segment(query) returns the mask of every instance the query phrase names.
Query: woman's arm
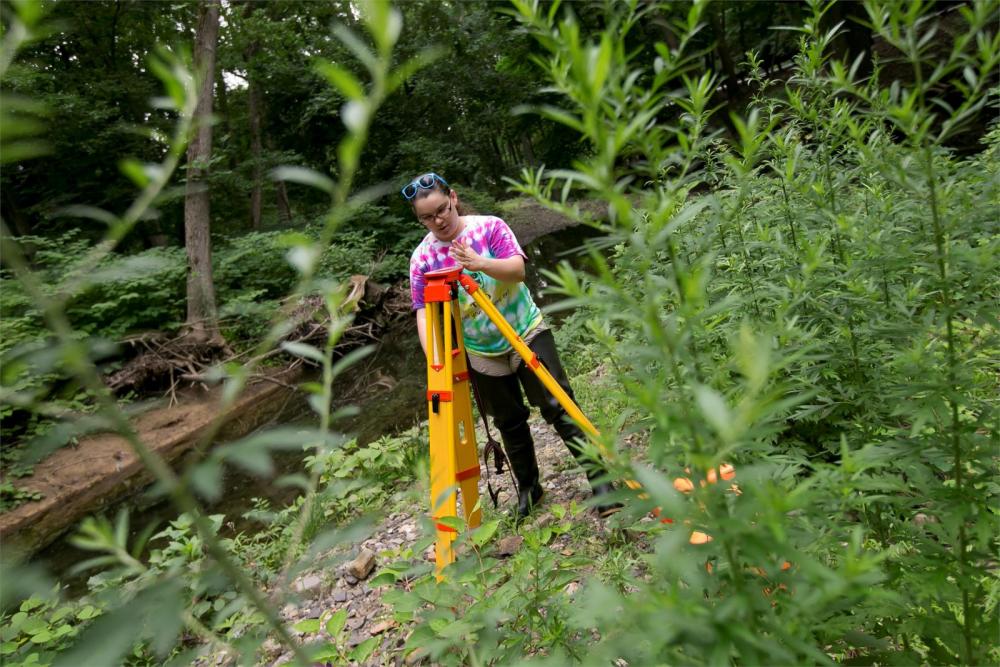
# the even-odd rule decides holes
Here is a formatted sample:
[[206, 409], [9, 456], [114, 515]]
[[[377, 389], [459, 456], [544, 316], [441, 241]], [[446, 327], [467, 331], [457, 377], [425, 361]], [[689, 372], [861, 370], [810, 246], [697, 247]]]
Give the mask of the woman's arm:
[[451, 246], [451, 256], [466, 269], [472, 271], [480, 271], [500, 282], [509, 283], [523, 282], [525, 276], [525, 268], [523, 256], [517, 255], [501, 259], [481, 257], [471, 246], [457, 240]]
[[416, 320], [418, 332], [418, 337], [422, 348], [426, 356], [427, 345], [426, 336], [426, 308], [421, 308], [416, 311]]

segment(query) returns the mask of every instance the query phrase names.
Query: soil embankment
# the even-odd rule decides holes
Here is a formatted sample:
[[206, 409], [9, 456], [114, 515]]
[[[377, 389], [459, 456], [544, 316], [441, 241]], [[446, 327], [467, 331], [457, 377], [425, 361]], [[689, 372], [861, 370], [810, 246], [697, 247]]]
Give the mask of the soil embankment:
[[[43, 497], [37, 501], [26, 503], [0, 516], [0, 538], [7, 553], [31, 554], [48, 544], [82, 518], [142, 489], [153, 481], [126, 439], [116, 434], [99, 434], [82, 439], [79, 445], [64, 447], [36, 465], [32, 477], [18, 482], [18, 487], [41, 493]], [[220, 413], [222, 386], [206, 391], [189, 391], [176, 405], [152, 409], [134, 420], [133, 424], [141, 441], [168, 463], [175, 464], [187, 453], [200, 445]], [[290, 385], [298, 378], [298, 372], [273, 377], [281, 382], [260, 382], [249, 387], [223, 417], [221, 429], [214, 440], [223, 441], [238, 438], [271, 421], [280, 420], [302, 408], [297, 393]]]
[[[576, 221], [558, 212], [547, 209], [533, 200], [519, 198], [505, 201], [496, 214], [510, 226], [522, 247], [542, 237], [576, 225]], [[606, 205], [595, 201], [578, 202], [580, 209], [599, 217], [606, 215]]]

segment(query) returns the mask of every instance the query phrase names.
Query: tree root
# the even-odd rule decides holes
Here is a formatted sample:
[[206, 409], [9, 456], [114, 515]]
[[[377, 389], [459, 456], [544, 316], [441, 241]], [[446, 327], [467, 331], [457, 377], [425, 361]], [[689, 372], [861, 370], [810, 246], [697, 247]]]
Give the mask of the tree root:
[[[288, 354], [279, 345], [264, 353], [251, 358], [252, 349], [236, 353], [220, 338], [197, 338], [185, 332], [175, 335], [159, 332], [148, 332], [129, 336], [121, 342], [127, 358], [122, 367], [104, 377], [105, 385], [118, 396], [132, 393], [142, 397], [157, 396], [169, 397], [170, 405], [177, 404], [177, 391], [198, 386], [206, 389], [221, 380], [216, 368], [230, 362], [257, 364], [276, 357], [288, 358], [286, 368], [290, 370], [312, 362]], [[347, 303], [356, 307], [355, 322], [344, 331], [334, 350], [335, 357], [361, 345], [378, 341], [388, 326], [410, 314], [409, 292], [401, 287], [388, 288], [369, 282], [365, 276], [353, 276]], [[293, 342], [310, 344], [322, 348], [326, 341], [330, 320], [321, 295], [310, 295], [295, 300], [289, 299], [281, 306], [283, 320], [289, 323], [288, 330], [278, 342]], [[269, 374], [256, 372], [249, 380], [283, 383]]]

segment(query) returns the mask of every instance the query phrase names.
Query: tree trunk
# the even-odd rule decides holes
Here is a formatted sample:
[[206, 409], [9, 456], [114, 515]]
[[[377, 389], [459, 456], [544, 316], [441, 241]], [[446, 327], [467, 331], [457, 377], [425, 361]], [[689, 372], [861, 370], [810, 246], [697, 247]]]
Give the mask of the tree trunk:
[[195, 40], [194, 63], [201, 79], [198, 103], [195, 111], [196, 131], [187, 151], [188, 165], [184, 212], [185, 226], [185, 242], [188, 259], [187, 294], [187, 333], [194, 338], [216, 341], [221, 340], [218, 328], [211, 260], [210, 231], [210, 198], [206, 179], [212, 151], [212, 132], [211, 121], [216, 48], [218, 39], [220, 4], [219, 0], [202, 0]]
[[13, 226], [12, 230], [16, 235], [21, 236], [29, 235], [32, 231], [29, 223], [17, 205], [13, 195], [12, 191], [5, 187], [0, 187], [0, 216], [4, 221]]
[[254, 79], [253, 74], [249, 74], [250, 79], [248, 87], [248, 103], [250, 142], [252, 169], [252, 184], [250, 200], [250, 208], [251, 226], [254, 231], [259, 230], [261, 226], [262, 210], [262, 187], [263, 183], [262, 166], [261, 113], [261, 97], [260, 90]]
[[[219, 132], [219, 136], [231, 140], [233, 133], [228, 101], [228, 90], [221, 68], [217, 68], [214, 91], [215, 97], [213, 103], [213, 107], [217, 110], [216, 117], [218, 121], [215, 127]], [[238, 168], [239, 164], [235, 151], [227, 151], [229, 169], [234, 170]]]
[[290, 226], [293, 220], [292, 213], [285, 183], [286, 182], [280, 180], [275, 182], [276, 189], [279, 220], [286, 226]]
[[[256, 231], [260, 229], [262, 216], [262, 189], [263, 185], [261, 128], [262, 122], [262, 97], [256, 74], [254, 70], [254, 59], [260, 48], [260, 42], [255, 39], [249, 43], [244, 51], [244, 61], [247, 67], [248, 89], [248, 107], [252, 172], [252, 181], [250, 201], [250, 208], [251, 228]], [[244, 6], [243, 17], [249, 18], [257, 6], [255, 2], [249, 2]]]
[[726, 31], [726, 3], [717, 6], [714, 11], [710, 7], [709, 12], [716, 41], [716, 46], [715, 50], [720, 60], [723, 73], [725, 77], [725, 86], [730, 106], [738, 100], [740, 91], [735, 68], [730, 52], [728, 38]]

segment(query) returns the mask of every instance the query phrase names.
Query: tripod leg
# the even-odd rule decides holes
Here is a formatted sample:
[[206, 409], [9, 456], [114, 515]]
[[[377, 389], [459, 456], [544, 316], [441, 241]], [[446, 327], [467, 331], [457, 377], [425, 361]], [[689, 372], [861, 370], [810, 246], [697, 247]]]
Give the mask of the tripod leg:
[[[428, 392], [428, 427], [430, 439], [431, 511], [434, 518], [455, 517], [457, 508], [456, 487], [455, 428], [451, 355], [446, 353], [451, 343], [449, 303], [427, 303], [428, 339]], [[454, 560], [452, 544], [455, 538], [455, 529], [435, 520], [437, 537], [435, 551], [437, 572]], [[442, 331], [442, 322], [448, 322], [450, 326]]]
[[532, 369], [546, 388], [560, 403], [572, 419], [581, 425], [587, 433], [595, 437], [600, 434], [586, 416], [556, 381], [540, 363], [534, 353], [520, 337], [477, 284], [470, 279], [462, 280], [462, 284], [470, 294], [476, 303], [506, 339], [524, 360], [528, 367]]
[[[475, 528], [481, 524], [482, 512], [479, 506], [479, 494], [478, 485], [481, 473], [480, 471], [469, 387], [469, 377], [464, 348], [459, 337], [458, 355], [455, 354], [453, 383], [454, 387], [454, 415], [456, 474], [455, 478], [461, 490], [463, 514], [468, 528]], [[461, 325], [456, 309], [457, 332], [461, 332]]]
[[[599, 432], [582, 411], [540, 362], [534, 353], [506, 320], [489, 298], [474, 280], [463, 275], [460, 279], [460, 283], [496, 327], [523, 359], [528, 368], [532, 370], [544, 386], [560, 404], [572, 420], [581, 426], [599, 447], [603, 458], [610, 461], [612, 456], [598, 439]], [[637, 481], [626, 479], [626, 484], [632, 489], [638, 489], [642, 487]]]

